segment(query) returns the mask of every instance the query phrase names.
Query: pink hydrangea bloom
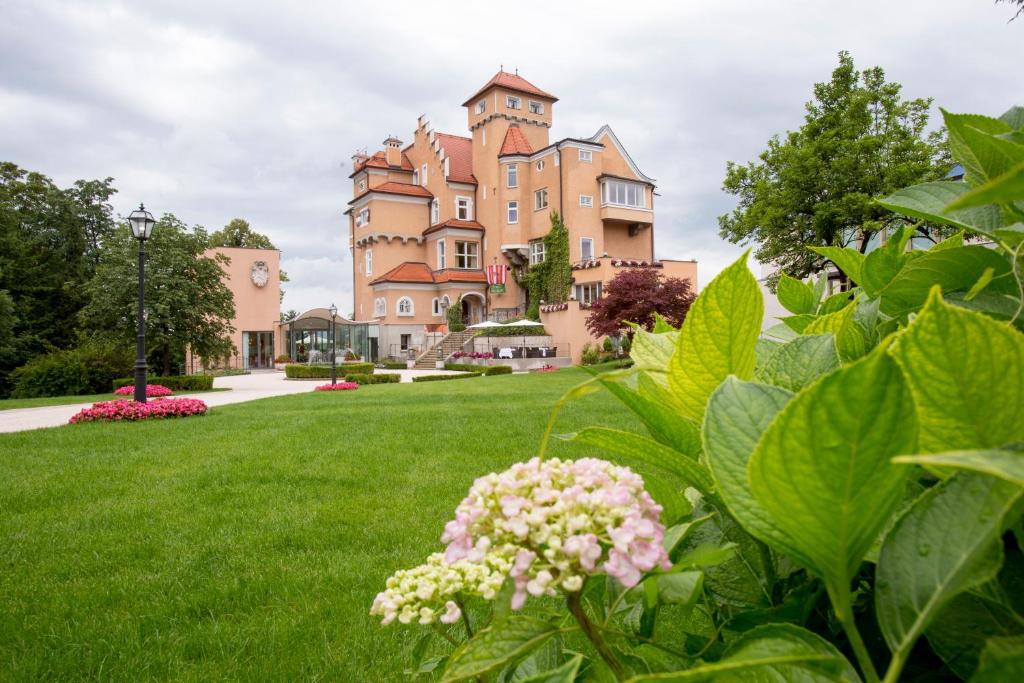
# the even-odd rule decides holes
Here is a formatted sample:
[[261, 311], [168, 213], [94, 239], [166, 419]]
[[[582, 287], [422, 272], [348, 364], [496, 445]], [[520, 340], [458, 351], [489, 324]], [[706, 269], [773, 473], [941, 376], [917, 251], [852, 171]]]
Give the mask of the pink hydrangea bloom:
[[80, 411], [70, 418], [69, 424], [92, 421], [137, 421], [147, 419], [159, 419], [175, 417], [182, 417], [205, 414], [209, 408], [202, 400], [186, 398], [160, 398], [143, 404], [123, 399], [97, 403]]
[[[156, 398], [170, 396], [173, 394], [172, 390], [165, 386], [157, 384], [146, 384], [146, 394], [147, 398]], [[134, 385], [126, 385], [115, 390], [113, 394], [121, 396], [133, 396], [135, 389]]]
[[315, 387], [315, 391], [333, 391], [354, 390], [359, 388], [359, 384], [355, 382], [343, 382], [335, 382], [334, 384], [328, 383]]

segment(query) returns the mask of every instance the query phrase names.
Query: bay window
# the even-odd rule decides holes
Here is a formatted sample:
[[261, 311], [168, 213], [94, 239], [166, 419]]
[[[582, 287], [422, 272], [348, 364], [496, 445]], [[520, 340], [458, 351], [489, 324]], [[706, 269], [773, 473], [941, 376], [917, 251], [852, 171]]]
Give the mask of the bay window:
[[636, 208], [645, 208], [645, 187], [641, 184], [615, 180], [605, 180], [602, 184], [602, 203], [612, 205]]
[[466, 241], [456, 241], [456, 267], [460, 269], [479, 269], [479, 243]]

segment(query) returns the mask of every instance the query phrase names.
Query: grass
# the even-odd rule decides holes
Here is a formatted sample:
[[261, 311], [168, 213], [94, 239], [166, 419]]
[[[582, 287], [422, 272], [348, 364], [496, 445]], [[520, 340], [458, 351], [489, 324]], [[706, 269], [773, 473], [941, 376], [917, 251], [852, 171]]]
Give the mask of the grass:
[[[130, 397], [115, 396], [111, 391], [107, 393], [88, 395], [62, 396], [0, 400], [0, 410], [54, 406], [92, 403]], [[181, 391], [176, 394], [185, 394], [204, 393], [220, 391], [229, 391], [229, 388], [216, 388], [208, 390]]]
[[[400, 681], [419, 627], [381, 626], [367, 614], [373, 598], [393, 570], [416, 564], [439, 547], [441, 529], [475, 477], [533, 456], [554, 401], [588, 374], [576, 369], [552, 373], [481, 378], [474, 381], [365, 386], [356, 391], [304, 394], [214, 408], [207, 417], [136, 424], [85, 424], [0, 436], [0, 680], [284, 680]], [[555, 433], [571, 432], [592, 424], [632, 429], [638, 426], [608, 394], [598, 392], [568, 404], [559, 418]], [[556, 439], [548, 450], [553, 457], [593, 454], [593, 450]]]

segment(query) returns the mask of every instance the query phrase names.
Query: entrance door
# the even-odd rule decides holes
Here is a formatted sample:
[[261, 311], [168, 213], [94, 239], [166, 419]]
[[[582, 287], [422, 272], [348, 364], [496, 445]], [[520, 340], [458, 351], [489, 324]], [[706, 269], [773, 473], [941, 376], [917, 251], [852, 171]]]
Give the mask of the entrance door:
[[273, 336], [272, 332], [245, 332], [247, 345], [246, 367], [252, 369], [269, 368], [273, 367]]

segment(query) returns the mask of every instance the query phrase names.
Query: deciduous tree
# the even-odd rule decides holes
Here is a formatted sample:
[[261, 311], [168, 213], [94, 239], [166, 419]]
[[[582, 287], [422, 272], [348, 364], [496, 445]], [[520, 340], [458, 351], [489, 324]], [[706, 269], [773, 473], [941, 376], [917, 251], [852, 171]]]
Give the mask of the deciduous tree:
[[224, 228], [210, 234], [210, 247], [224, 247], [270, 249], [276, 248], [267, 236], [252, 229], [248, 221], [240, 218], [234, 218]]
[[655, 313], [659, 314], [672, 326], [677, 327], [681, 325], [695, 297], [689, 281], [670, 277], [663, 277], [656, 269], [630, 269], [619, 273], [609, 281], [600, 298], [594, 302], [586, 324], [591, 333], [596, 336], [617, 334], [625, 327], [627, 322], [637, 324], [647, 330], [653, 330], [655, 323]]

